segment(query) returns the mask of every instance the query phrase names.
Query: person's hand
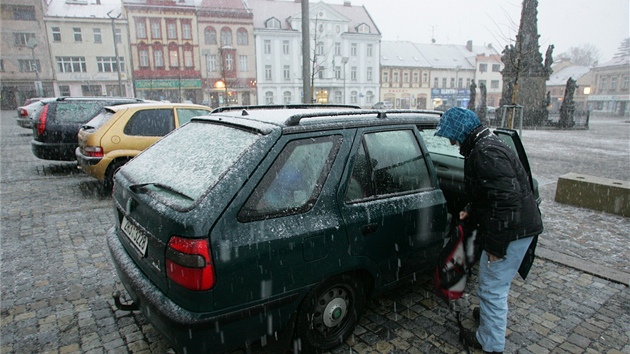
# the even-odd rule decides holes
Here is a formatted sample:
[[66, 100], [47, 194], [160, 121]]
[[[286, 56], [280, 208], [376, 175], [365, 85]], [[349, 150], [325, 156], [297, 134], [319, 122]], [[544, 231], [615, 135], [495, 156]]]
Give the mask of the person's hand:
[[487, 253], [489, 262], [493, 262], [499, 260], [500, 258], [493, 255], [489, 253]]
[[468, 213], [465, 211], [460, 211], [459, 216], [460, 220], [464, 220], [468, 217]]

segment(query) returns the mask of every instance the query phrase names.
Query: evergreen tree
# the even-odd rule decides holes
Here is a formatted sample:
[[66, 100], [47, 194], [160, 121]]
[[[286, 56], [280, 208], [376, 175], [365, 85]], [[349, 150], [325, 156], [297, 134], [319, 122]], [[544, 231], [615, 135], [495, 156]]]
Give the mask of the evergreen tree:
[[624, 57], [625, 56], [630, 56], [630, 36], [622, 41], [618, 49], [618, 53], [615, 53], [614, 58]]

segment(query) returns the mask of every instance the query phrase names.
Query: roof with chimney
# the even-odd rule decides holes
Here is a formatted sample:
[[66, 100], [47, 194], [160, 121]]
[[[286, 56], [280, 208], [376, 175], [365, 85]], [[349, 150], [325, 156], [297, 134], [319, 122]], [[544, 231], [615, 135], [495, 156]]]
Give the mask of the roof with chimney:
[[496, 56], [500, 54], [491, 46], [474, 46], [470, 40], [466, 45], [442, 44], [429, 44], [415, 43], [407, 41], [381, 41], [381, 66], [406, 67], [428, 67], [437, 69], [453, 70], [459, 68], [461, 70], [476, 70], [476, 56]]

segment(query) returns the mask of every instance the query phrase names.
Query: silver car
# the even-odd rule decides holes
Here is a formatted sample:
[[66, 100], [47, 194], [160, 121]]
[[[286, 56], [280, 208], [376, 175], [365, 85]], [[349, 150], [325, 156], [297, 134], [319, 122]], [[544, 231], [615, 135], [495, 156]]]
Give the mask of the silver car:
[[28, 129], [32, 128], [34, 120], [36, 119], [43, 108], [47, 103], [56, 99], [54, 98], [34, 98], [29, 100], [25, 105], [17, 108], [17, 124], [21, 127]]

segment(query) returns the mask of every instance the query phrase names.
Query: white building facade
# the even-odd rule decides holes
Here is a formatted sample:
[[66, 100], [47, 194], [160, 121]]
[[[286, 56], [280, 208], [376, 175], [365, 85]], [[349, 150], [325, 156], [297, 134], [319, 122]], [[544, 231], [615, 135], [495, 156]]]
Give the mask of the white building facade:
[[[321, 2], [310, 4], [309, 10], [310, 24], [310, 56], [311, 67], [310, 76], [307, 80], [312, 81], [313, 102], [326, 103], [349, 104], [368, 107], [375, 103], [379, 96], [379, 73], [380, 41], [381, 35], [364, 7], [353, 6], [347, 1], [342, 5], [332, 5]], [[256, 51], [257, 89], [259, 104], [283, 104], [303, 102], [302, 63], [301, 1], [253, 0], [249, 2], [254, 16], [254, 30]]]

